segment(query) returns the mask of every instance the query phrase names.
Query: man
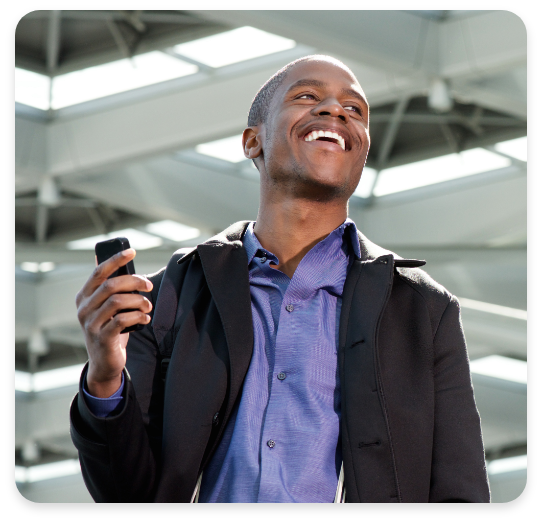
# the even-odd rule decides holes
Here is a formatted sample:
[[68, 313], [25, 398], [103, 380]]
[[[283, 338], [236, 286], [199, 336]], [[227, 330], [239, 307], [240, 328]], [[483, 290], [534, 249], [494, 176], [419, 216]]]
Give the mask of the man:
[[[242, 141], [246, 157], [253, 159], [261, 177], [260, 206], [256, 223], [241, 222], [188, 252], [177, 251], [165, 269], [147, 279], [139, 276], [107, 277], [136, 254], [131, 249], [98, 266], [77, 297], [78, 316], [84, 330], [89, 357], [71, 412], [71, 437], [79, 451], [84, 479], [96, 502], [267, 502], [359, 502], [489, 502], [479, 417], [475, 406], [457, 300], [418, 268], [424, 261], [405, 260], [367, 240], [347, 217], [347, 204], [360, 179], [370, 145], [368, 103], [358, 81], [347, 67], [330, 57], [312, 56], [288, 64], [264, 85], [253, 102]], [[139, 323], [147, 326], [137, 333], [119, 334], [125, 327]], [[119, 294], [137, 290], [142, 294]]]

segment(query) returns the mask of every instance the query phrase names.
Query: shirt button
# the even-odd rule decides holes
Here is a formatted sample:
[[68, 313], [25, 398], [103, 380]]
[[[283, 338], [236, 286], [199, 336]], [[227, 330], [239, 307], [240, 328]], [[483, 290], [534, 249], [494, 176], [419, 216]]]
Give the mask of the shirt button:
[[267, 443], [267, 444], [269, 448], [273, 448], [275, 445], [275, 441], [271, 440], [270, 439]]
[[292, 312], [294, 310], [294, 306], [291, 304], [289, 304], [285, 307], [288, 312]]
[[286, 378], [286, 374], [284, 372], [280, 372], [277, 376], [278, 379], [280, 380], [284, 380]]
[[264, 255], [263, 257], [260, 258], [260, 262], [263, 263], [265, 263], [267, 259]]

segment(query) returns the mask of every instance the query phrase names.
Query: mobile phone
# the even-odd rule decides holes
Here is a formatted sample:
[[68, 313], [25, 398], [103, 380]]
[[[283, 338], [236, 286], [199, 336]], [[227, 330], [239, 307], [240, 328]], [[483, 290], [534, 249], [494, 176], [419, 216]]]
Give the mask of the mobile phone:
[[[118, 237], [113, 239], [99, 242], [95, 245], [95, 252], [98, 264], [100, 264], [114, 255], [122, 251], [131, 248], [128, 239], [124, 237]], [[108, 277], [111, 278], [123, 275], [130, 275], [135, 274], [135, 267], [132, 259], [127, 264], [121, 267]], [[135, 324], [124, 329], [121, 333], [126, 333], [141, 329], [145, 326], [141, 324]], [[130, 312], [137, 309], [127, 309], [119, 311], [119, 313]], [[130, 293], [139, 294], [138, 291], [131, 291]]]

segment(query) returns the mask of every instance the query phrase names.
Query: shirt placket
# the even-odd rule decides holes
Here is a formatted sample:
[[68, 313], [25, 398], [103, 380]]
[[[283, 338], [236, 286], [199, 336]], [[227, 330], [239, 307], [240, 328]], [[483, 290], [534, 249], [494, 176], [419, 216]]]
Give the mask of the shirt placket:
[[[281, 287], [282, 295], [278, 325], [275, 337], [270, 332], [271, 348], [274, 352], [274, 364], [270, 371], [268, 403], [263, 425], [261, 444], [261, 482], [260, 491], [266, 498], [274, 493], [286, 502], [281, 493], [281, 487], [276, 480], [281, 477], [280, 470], [282, 459], [287, 453], [287, 441], [281, 428], [284, 424], [288, 406], [288, 396], [291, 392], [291, 375], [293, 370], [291, 358], [295, 342], [287, 333], [292, 332], [295, 321], [295, 312], [296, 304], [292, 297], [291, 282], [286, 286], [283, 281]], [[272, 263], [278, 263], [277, 259]], [[275, 270], [268, 267], [267, 270]]]

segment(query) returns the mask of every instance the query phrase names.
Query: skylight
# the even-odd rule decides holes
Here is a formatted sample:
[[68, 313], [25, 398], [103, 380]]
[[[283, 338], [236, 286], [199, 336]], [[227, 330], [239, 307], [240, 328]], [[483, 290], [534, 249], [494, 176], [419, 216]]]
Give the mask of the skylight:
[[510, 317], [527, 321], [527, 311], [525, 310], [507, 307], [495, 304], [464, 298], [458, 298], [459, 301], [462, 308], [468, 308], [502, 316]]
[[15, 67], [15, 101], [23, 104], [45, 110], [49, 108], [50, 77]]
[[57, 76], [53, 79], [52, 94], [52, 108], [57, 109], [114, 94], [192, 74], [198, 71], [197, 66], [182, 61], [159, 51], [155, 51], [135, 56], [130, 59], [124, 59]]
[[492, 355], [486, 357], [474, 360], [470, 362], [470, 369], [472, 373], [493, 377], [509, 381], [525, 384], [527, 383], [527, 362], [498, 355]]
[[35, 262], [21, 262], [21, 269], [25, 271], [34, 273], [43, 272], [49, 272], [54, 270], [55, 266], [54, 262], [43, 262], [39, 263]]
[[236, 163], [246, 159], [244, 155], [242, 144], [242, 135], [237, 135], [197, 145], [196, 148], [196, 152], [231, 162]]
[[98, 242], [103, 241], [117, 237], [124, 237], [128, 238], [131, 247], [137, 250], [143, 250], [148, 249], [162, 245], [163, 241], [161, 238], [135, 229], [126, 229], [104, 234], [67, 242], [67, 248], [73, 250], [94, 250], [95, 244]]
[[488, 474], [493, 476], [497, 474], [515, 471], [523, 470], [527, 469], [527, 455], [521, 455], [512, 457], [499, 459], [491, 461], [487, 466], [487, 470]]
[[202, 63], [215, 68], [282, 51], [295, 47], [296, 42], [249, 26], [239, 28], [178, 45], [173, 48], [175, 52]]
[[374, 190], [375, 196], [381, 196], [450, 180], [506, 167], [510, 165], [510, 160], [481, 148], [477, 148], [456, 154], [452, 154], [382, 170], [380, 174]]
[[31, 483], [44, 480], [67, 476], [81, 473], [80, 463], [78, 459], [72, 459], [28, 467], [15, 466], [15, 479], [17, 483]]
[[506, 141], [495, 144], [495, 149], [498, 151], [511, 156], [525, 162], [527, 161], [527, 137], [523, 137], [515, 139]]
[[180, 242], [185, 241], [199, 237], [201, 233], [199, 229], [195, 228], [170, 220], [162, 220], [164, 221], [155, 222], [147, 225], [145, 229], [152, 234], [158, 235], [173, 241]]
[[79, 364], [71, 366], [33, 373], [19, 371], [15, 371], [15, 390], [23, 392], [41, 392], [47, 390], [78, 384], [84, 364]]
[[375, 177], [377, 172], [376, 170], [366, 166], [364, 167], [360, 181], [356, 189], [353, 194], [362, 198], [366, 198], [370, 197]]

